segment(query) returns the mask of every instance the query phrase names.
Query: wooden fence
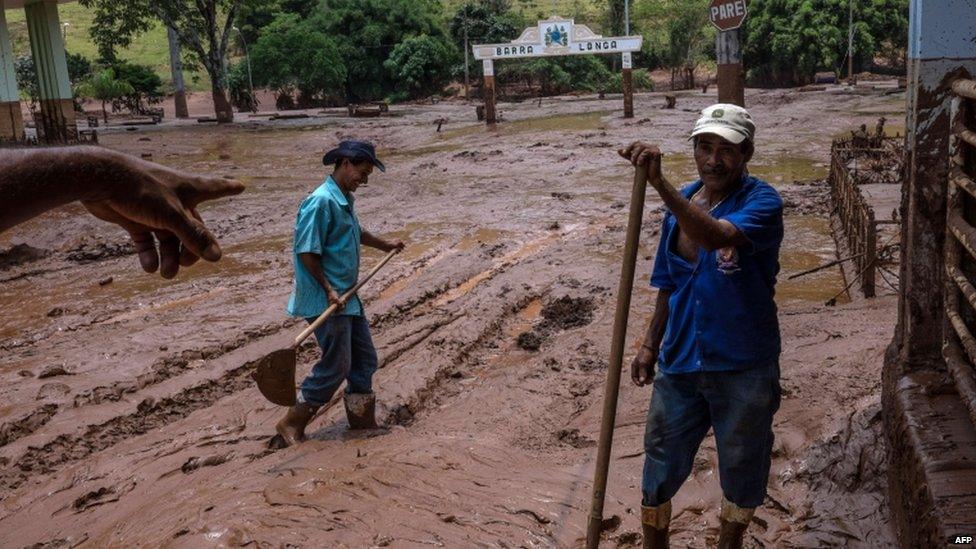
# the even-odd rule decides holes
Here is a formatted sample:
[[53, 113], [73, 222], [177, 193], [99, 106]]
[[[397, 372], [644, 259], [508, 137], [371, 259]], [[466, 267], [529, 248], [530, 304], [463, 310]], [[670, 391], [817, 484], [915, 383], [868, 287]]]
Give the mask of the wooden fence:
[[876, 154], [880, 155], [890, 153], [890, 149], [883, 146], [887, 142], [896, 138], [883, 138], [878, 148], [865, 148], [856, 144], [853, 138], [837, 139], [832, 143], [829, 182], [833, 202], [836, 208], [855, 268], [854, 277], [860, 279], [860, 287], [863, 295], [870, 298], [876, 296], [876, 276], [879, 258], [878, 239], [878, 226], [898, 222], [889, 220], [876, 220], [874, 211], [859, 188], [856, 164], [858, 156]]

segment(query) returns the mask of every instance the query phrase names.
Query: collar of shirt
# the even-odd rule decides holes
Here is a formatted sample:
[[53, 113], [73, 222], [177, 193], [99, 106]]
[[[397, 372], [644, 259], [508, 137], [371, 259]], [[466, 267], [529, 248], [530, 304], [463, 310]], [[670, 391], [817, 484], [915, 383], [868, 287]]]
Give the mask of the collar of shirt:
[[340, 205], [344, 207], [348, 207], [354, 204], [355, 199], [352, 193], [345, 193], [331, 175], [327, 177], [324, 185], [326, 192]]

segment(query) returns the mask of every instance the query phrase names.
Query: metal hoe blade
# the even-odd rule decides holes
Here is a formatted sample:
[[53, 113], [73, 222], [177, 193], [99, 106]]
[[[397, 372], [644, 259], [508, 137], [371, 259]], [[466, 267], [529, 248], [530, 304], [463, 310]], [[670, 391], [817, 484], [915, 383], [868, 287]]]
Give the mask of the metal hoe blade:
[[250, 376], [255, 380], [260, 391], [270, 402], [283, 406], [292, 406], [296, 404], [296, 386], [295, 382], [296, 362], [296, 352], [294, 348], [287, 348], [274, 351], [260, 360]]

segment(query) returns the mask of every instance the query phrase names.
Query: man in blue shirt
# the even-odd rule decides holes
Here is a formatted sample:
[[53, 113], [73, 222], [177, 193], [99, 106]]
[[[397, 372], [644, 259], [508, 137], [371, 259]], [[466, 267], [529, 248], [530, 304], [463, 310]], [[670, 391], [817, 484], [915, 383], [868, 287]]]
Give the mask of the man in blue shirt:
[[645, 432], [645, 461], [642, 488], [642, 520], [645, 548], [667, 547], [671, 500], [690, 473], [698, 447], [710, 428], [715, 432], [723, 496], [719, 548], [741, 548], [742, 537], [755, 510], [765, 498], [773, 442], [772, 421], [780, 402], [779, 368], [780, 338], [774, 294], [780, 244], [783, 237], [782, 202], [775, 188], [748, 174], [746, 167], [753, 154], [755, 126], [747, 110], [735, 105], [717, 104], [703, 110], [692, 132], [695, 159], [700, 179], [677, 191], [661, 175], [661, 152], [657, 147], [637, 142], [619, 152], [635, 165], [648, 165], [648, 182], [667, 206], [650, 284], [659, 289], [653, 316], [631, 369], [635, 385], [654, 384]]
[[287, 307], [289, 314], [313, 321], [332, 304], [338, 304], [341, 310], [328, 318], [314, 333], [322, 351], [322, 356], [302, 383], [296, 403], [275, 428], [289, 446], [304, 440], [304, 429], [319, 407], [327, 403], [344, 380], [348, 382], [344, 398], [349, 426], [354, 429], [375, 428], [375, 397], [372, 391], [372, 376], [377, 368], [377, 358], [361, 300], [355, 295], [346, 303], [341, 296], [355, 285], [359, 277], [360, 244], [386, 251], [403, 248], [403, 242], [384, 240], [361, 228], [353, 207], [355, 190], [366, 184], [374, 166], [385, 172], [385, 166], [377, 159], [373, 145], [360, 141], [344, 141], [323, 157], [323, 164], [334, 166], [334, 171], [300, 206], [296, 222], [293, 251], [295, 275], [294, 288]]

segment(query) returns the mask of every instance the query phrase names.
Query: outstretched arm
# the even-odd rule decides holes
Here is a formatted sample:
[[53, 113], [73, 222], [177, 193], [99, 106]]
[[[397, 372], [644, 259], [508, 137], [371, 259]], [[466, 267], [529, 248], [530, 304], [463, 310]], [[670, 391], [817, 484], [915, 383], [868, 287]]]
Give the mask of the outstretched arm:
[[164, 278], [176, 276], [180, 265], [189, 266], [200, 257], [214, 262], [222, 256], [218, 242], [202, 222], [195, 208], [204, 201], [237, 194], [245, 189], [241, 183], [227, 179], [192, 175], [100, 147], [74, 147], [8, 150], [0, 151], [0, 232], [56, 207], [78, 200], [96, 217], [119, 225], [129, 233], [134, 243], [144, 270], [148, 272], [159, 270]]
[[617, 152], [622, 156], [630, 160], [633, 165], [648, 165], [648, 181], [674, 216], [682, 232], [690, 239], [703, 248], [710, 251], [731, 246], [738, 246], [747, 243], [745, 236], [729, 221], [714, 218], [709, 213], [686, 198], [663, 177], [661, 167], [662, 154], [657, 146], [636, 142]]

